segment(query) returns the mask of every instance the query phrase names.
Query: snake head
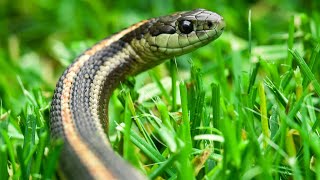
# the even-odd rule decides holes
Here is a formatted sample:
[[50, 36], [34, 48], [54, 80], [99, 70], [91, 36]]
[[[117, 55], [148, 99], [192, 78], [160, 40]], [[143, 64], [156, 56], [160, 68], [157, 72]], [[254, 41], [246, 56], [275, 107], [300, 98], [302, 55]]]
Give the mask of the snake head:
[[139, 54], [143, 58], [147, 58], [155, 60], [160, 59], [158, 60], [166, 59], [184, 54], [194, 50], [205, 45], [219, 37], [222, 33], [225, 27], [225, 23], [222, 17], [216, 13], [203, 9], [195, 9], [197, 10], [180, 12], [170, 15], [152, 19], [146, 22], [144, 25], [137, 29], [135, 35], [140, 35], [133, 39], [131, 45]]

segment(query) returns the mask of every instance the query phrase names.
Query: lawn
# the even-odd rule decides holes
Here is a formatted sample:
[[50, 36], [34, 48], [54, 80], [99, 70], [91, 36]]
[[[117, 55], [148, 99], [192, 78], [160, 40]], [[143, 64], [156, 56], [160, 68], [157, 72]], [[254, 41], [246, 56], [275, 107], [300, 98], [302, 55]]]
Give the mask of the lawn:
[[227, 25], [221, 37], [212, 43], [189, 54], [169, 60], [154, 68], [122, 82], [111, 97], [109, 109], [109, 138], [114, 149], [125, 159], [151, 179], [320, 179], [320, 54], [320, 1], [314, 0], [301, 1], [283, 0], [239, 0], [235, 2], [231, 0], [202, 0], [197, 2], [193, 0], [133, 1], [119, 0], [115, 1], [37, 0], [21, 0], [11, 1], [5, 0], [0, 2], [0, 179], [61, 179], [61, 168], [58, 163], [60, 151], [63, 145], [62, 141], [54, 141], [50, 138], [49, 113], [51, 100], [56, 83], [61, 74], [74, 59], [78, 55], [98, 41], [111, 34], [142, 20], [168, 14], [177, 11], [204, 8], [218, 13], [223, 16]]

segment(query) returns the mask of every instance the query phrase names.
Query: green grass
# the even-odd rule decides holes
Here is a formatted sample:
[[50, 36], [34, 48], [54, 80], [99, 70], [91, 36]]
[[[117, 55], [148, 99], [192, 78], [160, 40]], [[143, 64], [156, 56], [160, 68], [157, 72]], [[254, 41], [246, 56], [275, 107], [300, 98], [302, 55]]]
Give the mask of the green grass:
[[191, 1], [120, 1], [114, 2], [92, 1], [39, 1], [31, 0], [14, 3], [7, 1], [0, 2], [0, 27], [5, 27], [0, 34], [0, 179], [59, 179], [58, 157], [63, 142], [50, 140], [49, 123], [49, 111], [51, 99], [56, 81], [66, 67], [78, 54], [98, 40], [139, 20], [180, 10], [201, 7], [215, 11], [224, 16], [227, 24], [226, 30], [218, 40], [207, 46], [187, 55], [173, 59], [149, 71], [128, 79], [114, 92], [111, 99], [109, 113], [110, 121], [109, 136], [114, 149], [132, 164], [152, 179], [281, 179], [320, 179], [320, 140], [319, 136], [320, 114], [320, 15], [318, 11], [320, 4], [316, 1], [305, 2], [287, 1], [279, 2], [274, 0], [253, 2], [241, 1], [216, 1], [214, 6], [210, 0], [198, 2]]

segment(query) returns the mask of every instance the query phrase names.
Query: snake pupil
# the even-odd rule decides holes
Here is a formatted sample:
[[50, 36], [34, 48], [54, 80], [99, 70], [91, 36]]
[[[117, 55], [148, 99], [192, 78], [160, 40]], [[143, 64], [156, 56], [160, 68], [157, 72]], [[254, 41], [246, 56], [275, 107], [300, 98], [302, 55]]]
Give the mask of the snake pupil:
[[180, 31], [185, 34], [188, 34], [192, 32], [193, 30], [193, 24], [192, 22], [187, 20], [182, 20], [184, 21], [180, 21], [178, 26]]

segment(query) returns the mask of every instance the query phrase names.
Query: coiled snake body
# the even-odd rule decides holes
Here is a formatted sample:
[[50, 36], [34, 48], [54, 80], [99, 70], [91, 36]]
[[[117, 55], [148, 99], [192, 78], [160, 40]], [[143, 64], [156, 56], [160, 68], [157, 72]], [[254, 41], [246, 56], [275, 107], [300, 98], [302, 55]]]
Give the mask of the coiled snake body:
[[52, 138], [60, 138], [64, 140], [64, 145], [61, 153], [60, 162], [60, 166], [65, 176], [71, 179], [145, 179], [145, 177], [129, 165], [122, 159], [114, 153], [104, 132], [107, 125], [107, 108], [109, 99], [112, 92], [122, 80], [128, 76], [134, 75], [161, 63], [166, 59], [184, 54], [196, 49], [207, 44], [220, 36], [223, 31], [225, 25], [222, 17], [215, 13], [202, 9], [198, 9], [191, 11], [179, 12], [168, 16], [164, 16], [143, 21], [133, 25], [99, 42], [79, 56], [76, 59], [67, 69], [60, 78], [56, 86], [51, 106], [50, 115], [50, 125]]

